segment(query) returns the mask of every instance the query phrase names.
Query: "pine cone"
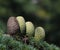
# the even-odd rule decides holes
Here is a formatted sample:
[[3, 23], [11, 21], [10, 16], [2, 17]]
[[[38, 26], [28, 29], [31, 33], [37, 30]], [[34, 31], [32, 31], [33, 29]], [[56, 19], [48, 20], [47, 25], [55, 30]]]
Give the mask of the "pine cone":
[[25, 33], [25, 26], [26, 28], [25, 19], [21, 16], [17, 16], [16, 19], [18, 22], [20, 29], [20, 30], [22, 34]]
[[35, 36], [34, 37], [35, 41], [39, 41], [43, 39], [44, 39], [45, 35], [45, 31], [43, 27], [37, 27], [35, 30]]
[[19, 27], [18, 23], [15, 17], [11, 17], [8, 19], [7, 26], [7, 33], [12, 34], [14, 34], [18, 31]]
[[34, 35], [34, 24], [33, 23], [28, 21], [27, 23], [26, 21], [26, 35], [30, 37]]

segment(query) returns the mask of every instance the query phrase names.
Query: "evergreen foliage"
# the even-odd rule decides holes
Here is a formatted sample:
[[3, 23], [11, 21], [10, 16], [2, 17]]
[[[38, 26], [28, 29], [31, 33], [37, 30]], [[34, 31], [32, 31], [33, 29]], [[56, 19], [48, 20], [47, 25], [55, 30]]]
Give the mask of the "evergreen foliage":
[[[32, 45], [30, 45], [24, 44], [20, 41], [15, 40], [14, 38], [9, 35], [5, 34], [0, 34], [0, 50], [11, 50], [9, 49], [14, 50], [39, 50], [37, 49]], [[42, 41], [41, 42], [40, 41], [38, 45], [41, 49], [41, 47], [45, 50], [60, 50], [60, 48], [55, 45], [51, 44], [46, 43], [48, 42]]]
[[7, 29], [6, 26], [6, 25], [3, 21], [0, 21], [0, 33], [5, 33]]

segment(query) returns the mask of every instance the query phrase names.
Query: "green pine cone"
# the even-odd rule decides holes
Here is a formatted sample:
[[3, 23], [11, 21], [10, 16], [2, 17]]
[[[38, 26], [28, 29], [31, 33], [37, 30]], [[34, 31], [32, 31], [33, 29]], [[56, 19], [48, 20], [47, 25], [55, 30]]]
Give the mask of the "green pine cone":
[[25, 23], [25, 19], [21, 16], [17, 16], [16, 18], [18, 22], [20, 29], [21, 33], [24, 33], [25, 31], [25, 25], [26, 27]]
[[45, 36], [45, 30], [41, 27], [37, 27], [35, 30], [35, 36], [34, 37], [35, 41], [39, 41], [43, 39]]
[[29, 36], [33, 36], [34, 32], [34, 26], [32, 22], [26, 22], [26, 35]]

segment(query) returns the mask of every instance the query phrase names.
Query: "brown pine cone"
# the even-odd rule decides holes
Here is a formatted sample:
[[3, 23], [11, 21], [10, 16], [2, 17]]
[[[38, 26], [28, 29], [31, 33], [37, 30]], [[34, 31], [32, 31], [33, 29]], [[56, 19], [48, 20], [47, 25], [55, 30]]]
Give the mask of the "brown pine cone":
[[19, 27], [18, 23], [15, 17], [11, 17], [8, 19], [7, 26], [7, 33], [12, 35], [16, 33], [18, 31]]

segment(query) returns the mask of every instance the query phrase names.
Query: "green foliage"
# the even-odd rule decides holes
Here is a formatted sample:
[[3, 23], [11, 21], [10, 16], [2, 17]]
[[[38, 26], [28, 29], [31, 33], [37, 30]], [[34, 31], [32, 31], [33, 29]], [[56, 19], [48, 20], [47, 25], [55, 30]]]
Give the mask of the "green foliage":
[[[35, 48], [34, 49], [33, 45], [30, 45], [24, 44], [20, 41], [17, 41], [13, 39], [10, 35], [4, 34], [0, 34], [0, 50], [10, 50], [8, 49], [17, 50], [39, 50]], [[40, 41], [37, 45], [39, 47], [41, 47], [42, 46], [44, 50], [60, 50], [60, 48], [52, 44], [48, 44], [48, 43], [44, 41]]]
[[44, 41], [44, 42], [41, 43], [43, 48], [45, 49], [43, 50], [60, 50], [60, 48], [55, 45], [51, 44], [48, 44], [48, 43]]
[[[0, 0], [0, 6], [1, 4], [0, 9], [0, 16], [5, 16], [4, 18], [8, 17], [6, 16], [14, 15], [19, 15], [23, 13], [21, 12], [29, 13], [33, 13], [31, 12], [36, 13], [38, 9], [38, 12], [40, 9], [40, 12], [42, 7], [43, 11], [46, 11], [45, 14], [45, 16], [47, 11], [47, 15], [49, 16], [53, 16], [54, 14], [54, 16], [58, 14], [60, 14], [60, 0], [44, 0], [40, 1], [36, 0], [37, 3], [33, 3], [36, 1], [34, 0], [11, 0], [13, 1], [9, 0]], [[44, 13], [45, 12], [41, 13], [44, 14]], [[51, 15], [49, 15], [49, 14], [50, 14]], [[3, 17], [1, 17], [1, 18], [2, 18]]]
[[30, 13], [34, 12], [38, 9], [38, 5], [35, 4], [31, 1], [33, 0], [15, 0], [17, 1], [13, 1], [20, 5], [22, 5], [22, 7], [21, 8], [25, 11], [23, 12]]
[[7, 29], [6, 28], [6, 23], [5, 25], [3, 21], [0, 21], [0, 33], [5, 33]]
[[10, 35], [4, 34], [0, 34], [0, 50], [3, 50], [1, 49], [6, 50], [10, 50], [8, 49], [17, 50], [35, 50], [37, 49], [29, 45], [24, 44], [21, 42], [14, 40]]
[[0, 50], [6, 50], [6, 45], [0, 44]]
[[[55, 12], [56, 13], [60, 13], [60, 9], [59, 4], [60, 6], [60, 0], [43, 0], [43, 2], [42, 2], [44, 6], [46, 6], [48, 10], [52, 13], [54, 13]], [[52, 11], [53, 11], [53, 12], [52, 12]]]
[[60, 47], [57, 46], [53, 44], [49, 44], [45, 41], [42, 41], [42, 40], [37, 43], [35, 43], [35, 39], [34, 41], [33, 36], [30, 40], [30, 44], [33, 46], [36, 45], [36, 48], [41, 48], [39, 49], [43, 48], [43, 50], [60, 50]]

